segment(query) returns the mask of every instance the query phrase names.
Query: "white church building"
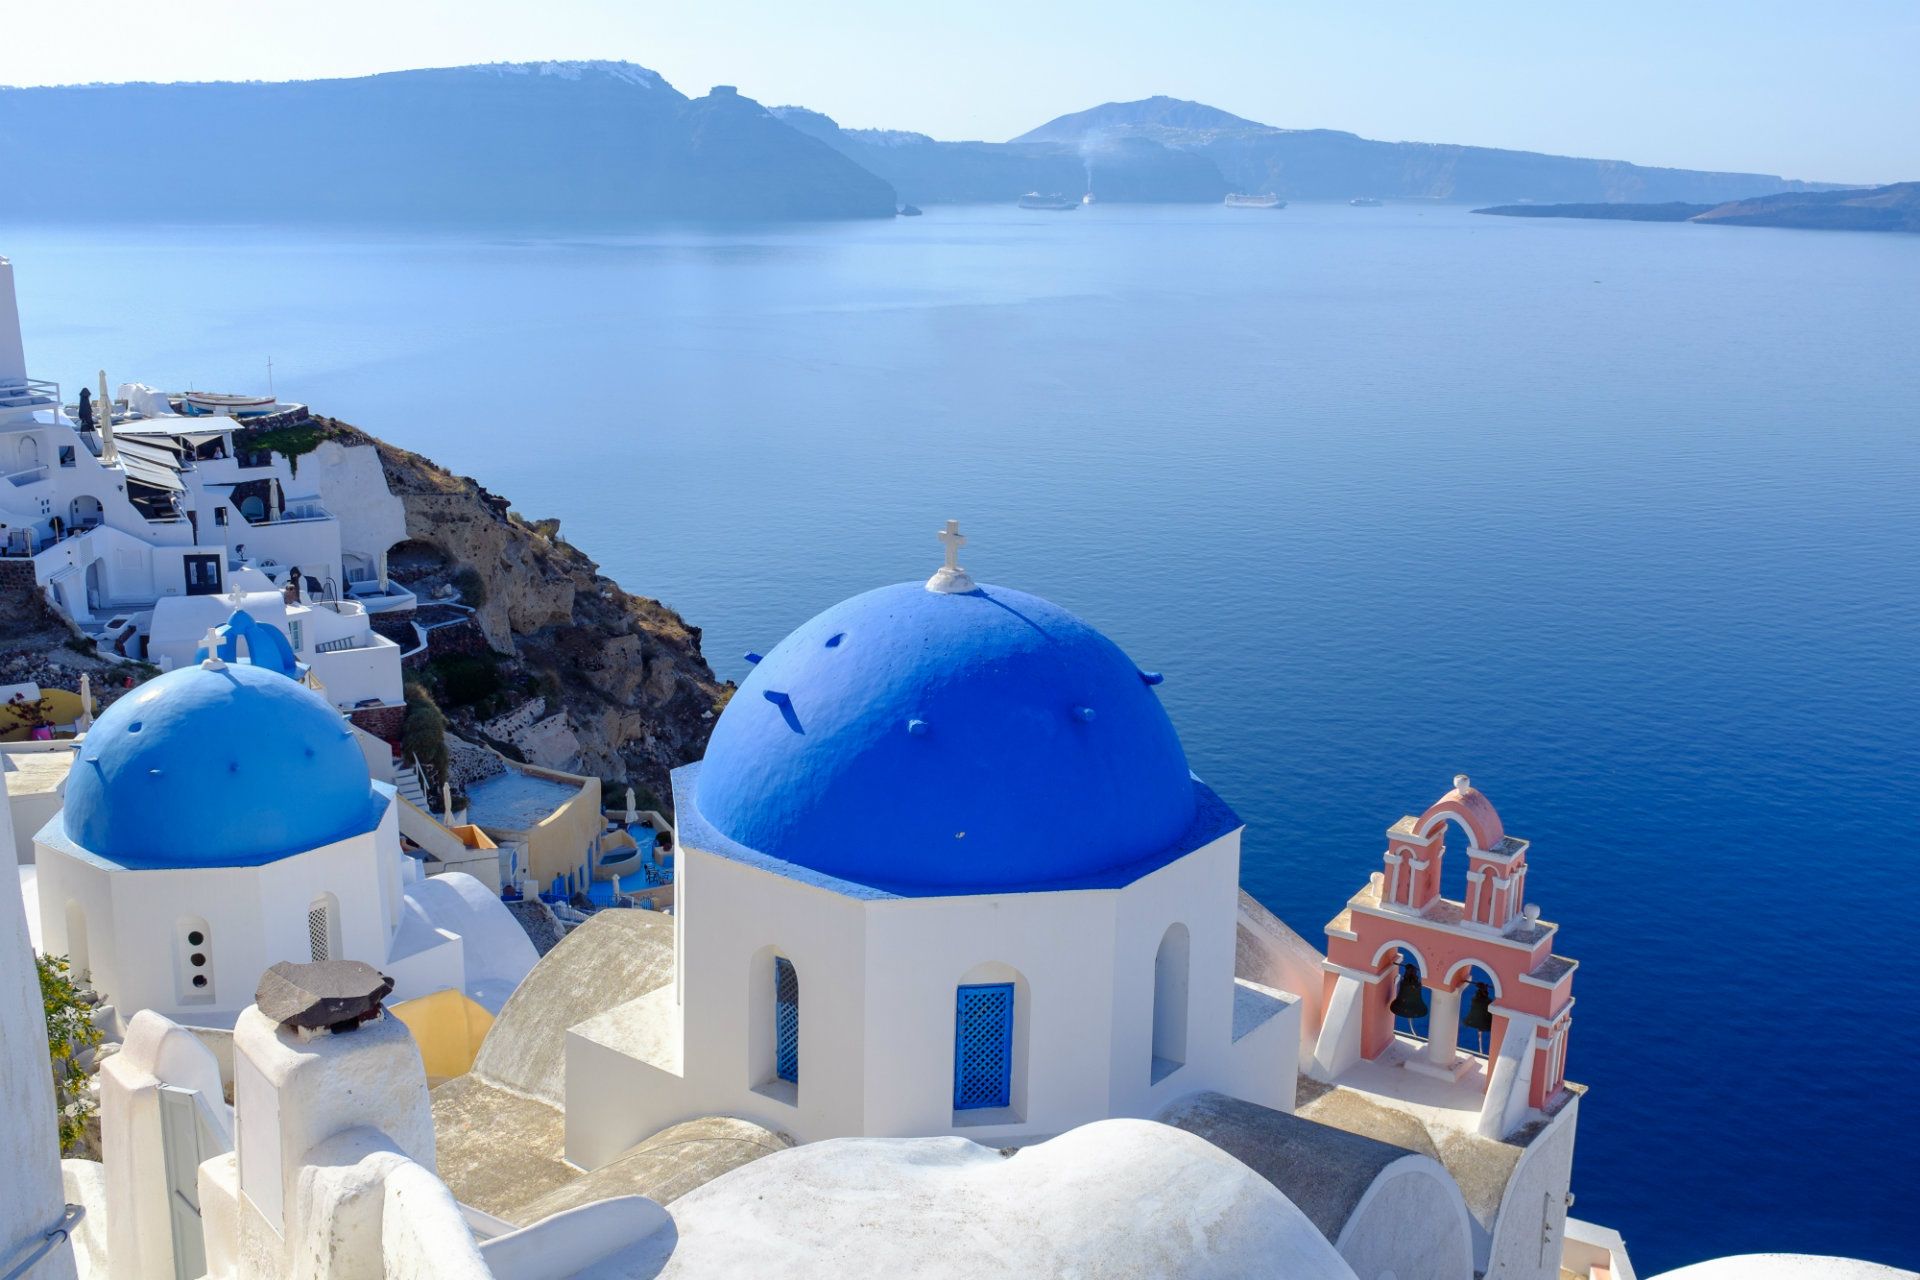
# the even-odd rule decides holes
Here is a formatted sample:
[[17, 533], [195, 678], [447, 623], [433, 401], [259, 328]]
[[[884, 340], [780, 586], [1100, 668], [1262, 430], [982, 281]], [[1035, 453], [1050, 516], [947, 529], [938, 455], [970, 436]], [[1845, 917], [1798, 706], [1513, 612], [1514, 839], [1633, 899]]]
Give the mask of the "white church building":
[[590, 1169], [670, 1123], [707, 1113], [747, 1116], [806, 1141], [837, 1136], [956, 1133], [997, 1146], [1112, 1116], [1150, 1116], [1175, 1097], [1210, 1089], [1291, 1111], [1300, 1034], [1299, 1000], [1234, 976], [1241, 821], [1194, 775], [1147, 674], [1100, 633], [1054, 604], [1020, 591], [976, 584], [956, 565], [954, 533], [947, 564], [930, 582], [890, 586], [855, 597], [806, 622], [757, 664], [718, 722], [704, 760], [676, 771], [677, 887], [675, 982], [567, 1032], [568, 1157]]
[[[110, 1003], [123, 1023], [144, 1008], [196, 1027], [229, 1027], [251, 1000], [262, 970], [277, 961], [352, 958], [374, 964], [396, 980], [395, 1001], [450, 988], [480, 995], [495, 1008], [534, 961], [531, 945], [492, 894], [465, 876], [425, 885], [401, 849], [394, 789], [373, 779], [354, 732], [333, 706], [294, 677], [291, 644], [273, 628], [238, 613], [196, 662], [157, 677], [116, 700], [86, 734], [68, 777], [62, 809], [35, 837], [41, 941], [46, 952], [70, 957], [74, 970]], [[493, 944], [469, 956], [461, 932], [476, 911], [494, 917], [489, 936], [525, 944], [510, 957]]]

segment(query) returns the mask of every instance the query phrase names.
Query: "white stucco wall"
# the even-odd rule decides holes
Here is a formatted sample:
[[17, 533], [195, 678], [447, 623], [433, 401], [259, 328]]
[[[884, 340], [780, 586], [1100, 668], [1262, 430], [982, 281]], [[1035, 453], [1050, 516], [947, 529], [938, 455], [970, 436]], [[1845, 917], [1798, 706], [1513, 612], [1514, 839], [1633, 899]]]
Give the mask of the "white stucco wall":
[[27, 374], [12, 264], [5, 258], [0, 256], [0, 382], [24, 380]]
[[101, 1065], [99, 1087], [105, 1187], [108, 1200], [107, 1239], [114, 1280], [172, 1280], [175, 1275], [174, 1230], [160, 1094], [164, 1085], [193, 1091], [210, 1133], [230, 1151], [233, 1119], [224, 1101], [220, 1069], [211, 1051], [186, 1029], [154, 1012], [144, 1011], [130, 1020], [124, 1046]]
[[[311, 959], [307, 912], [322, 896], [329, 897], [338, 958], [359, 959], [388, 970], [397, 980], [396, 1001], [461, 984], [462, 966], [458, 940], [440, 936], [428, 920], [404, 931], [396, 817], [391, 803], [377, 828], [370, 833], [255, 867], [128, 870], [101, 861], [67, 843], [56, 820], [38, 839], [38, 882], [42, 945], [49, 952], [82, 958], [95, 986], [115, 1007], [123, 1023], [140, 1009], [153, 1009], [187, 1025], [226, 1026], [251, 1002], [261, 973], [275, 961]], [[194, 991], [185, 957], [195, 951], [206, 956], [210, 986]], [[189, 949], [182, 940], [189, 921], [205, 922], [203, 945]], [[84, 919], [86, 939], [70, 936], [69, 923]]]
[[[645, 997], [570, 1031], [567, 1045], [569, 1158], [593, 1168], [667, 1125], [704, 1114], [734, 1114], [809, 1141], [841, 1136], [915, 1136], [956, 1132], [993, 1146], [1030, 1141], [1111, 1116], [1150, 1116], [1178, 1095], [1213, 1087], [1290, 1111], [1299, 1034], [1297, 1007], [1283, 1007], [1255, 1033], [1234, 1039], [1238, 834], [1233, 832], [1121, 889], [861, 900], [683, 845], [677, 870], [677, 990]], [[1017, 985], [1010, 1107], [958, 1112], [953, 1107], [955, 989], [962, 984], [1005, 981]], [[1175, 923], [1189, 932], [1184, 1063], [1156, 1083], [1153, 1078], [1155, 963], [1163, 938]], [[773, 1078], [773, 958], [791, 961], [800, 982], [798, 1086]]]
[[1455, 1183], [1439, 1163], [1427, 1156], [1410, 1154], [1383, 1169], [1354, 1208], [1338, 1234], [1334, 1244], [1358, 1277], [1394, 1276], [1395, 1280], [1472, 1280], [1475, 1271], [1469, 1212]]
[[1557, 1280], [1568, 1213], [1568, 1198], [1580, 1098], [1574, 1096], [1554, 1117], [1546, 1130], [1532, 1140], [1509, 1176], [1492, 1229], [1488, 1255], [1481, 1273], [1489, 1280]]
[[[0, 1194], [0, 1258], [14, 1258], [61, 1221], [64, 1202], [43, 1006], [21, 898], [9, 885], [0, 890], [0, 1171], [4, 1171], [5, 1194]], [[27, 1274], [31, 1280], [68, 1280], [76, 1274], [71, 1249], [57, 1249]], [[14, 866], [13, 837], [10, 824], [0, 822], [0, 866]]]
[[405, 512], [400, 499], [389, 493], [377, 451], [370, 446], [346, 446], [328, 440], [300, 460], [298, 476], [301, 485], [318, 494], [321, 503], [339, 522], [339, 550], [367, 556], [376, 564], [380, 582], [385, 582], [386, 552], [406, 537]]

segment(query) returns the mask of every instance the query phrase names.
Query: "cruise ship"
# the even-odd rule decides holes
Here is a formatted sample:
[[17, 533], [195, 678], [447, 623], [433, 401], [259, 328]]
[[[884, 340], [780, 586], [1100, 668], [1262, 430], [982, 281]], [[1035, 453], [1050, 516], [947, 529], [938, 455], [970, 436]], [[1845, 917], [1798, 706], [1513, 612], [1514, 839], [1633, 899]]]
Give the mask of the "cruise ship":
[[1056, 193], [1048, 194], [1029, 192], [1021, 197], [1018, 202], [1020, 208], [1033, 210], [1068, 211], [1078, 208], [1080, 203], [1078, 199]]
[[1285, 209], [1286, 202], [1273, 193], [1250, 194], [1246, 193], [1229, 193], [1224, 200], [1225, 206], [1233, 208], [1268, 209]]

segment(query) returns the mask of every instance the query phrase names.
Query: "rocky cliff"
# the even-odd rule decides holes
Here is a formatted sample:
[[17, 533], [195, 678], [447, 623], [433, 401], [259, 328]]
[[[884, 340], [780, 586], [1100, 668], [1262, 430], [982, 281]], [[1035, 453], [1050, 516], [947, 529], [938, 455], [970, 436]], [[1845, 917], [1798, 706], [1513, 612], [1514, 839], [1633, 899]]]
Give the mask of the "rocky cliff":
[[614, 780], [628, 780], [664, 802], [669, 770], [702, 754], [714, 719], [732, 688], [716, 679], [700, 651], [700, 632], [663, 603], [627, 593], [585, 554], [561, 538], [558, 520], [526, 520], [474, 479], [454, 475], [427, 459], [337, 422], [323, 421], [325, 436], [344, 445], [365, 444], [377, 449], [388, 487], [405, 505], [407, 540], [390, 557], [391, 570], [426, 602], [452, 590], [470, 607], [485, 651], [464, 661], [480, 675], [478, 695], [441, 700], [455, 730], [482, 738], [485, 716], [511, 710], [523, 696], [544, 698], [546, 715], [563, 714], [578, 745], [578, 758], [566, 764], [579, 772]]

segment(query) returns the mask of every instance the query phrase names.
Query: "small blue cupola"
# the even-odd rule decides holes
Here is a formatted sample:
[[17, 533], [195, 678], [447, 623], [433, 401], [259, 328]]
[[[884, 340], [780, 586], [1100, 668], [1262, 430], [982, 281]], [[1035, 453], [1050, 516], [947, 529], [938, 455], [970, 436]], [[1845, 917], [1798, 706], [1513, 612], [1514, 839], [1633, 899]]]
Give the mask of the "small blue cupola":
[[196, 649], [195, 662], [204, 662], [210, 655], [209, 641], [220, 659], [228, 663], [241, 662], [240, 641], [246, 642], [245, 660], [253, 666], [275, 671], [291, 679], [302, 680], [309, 668], [298, 660], [287, 636], [278, 627], [257, 620], [243, 610], [235, 610], [225, 624], [210, 629], [207, 639]]

